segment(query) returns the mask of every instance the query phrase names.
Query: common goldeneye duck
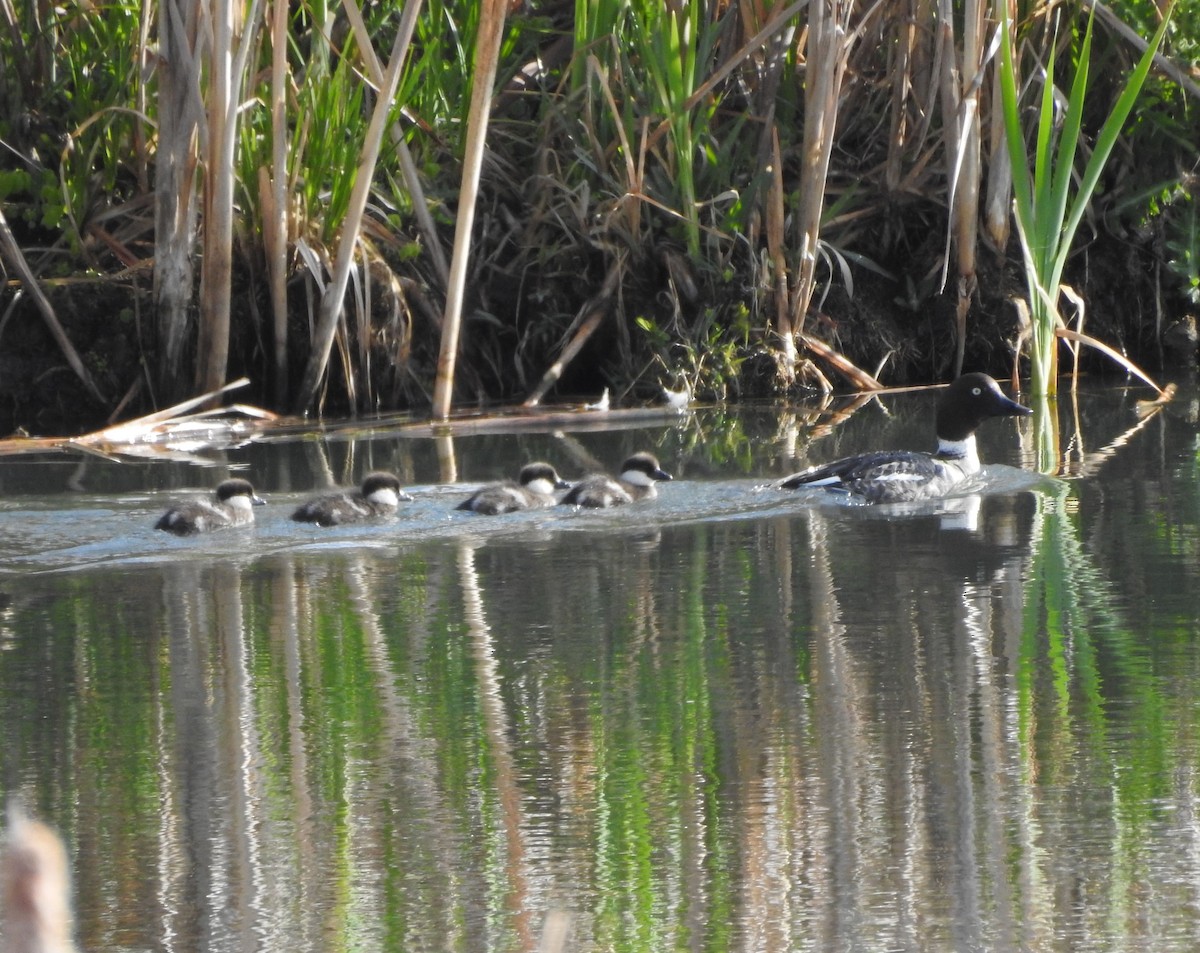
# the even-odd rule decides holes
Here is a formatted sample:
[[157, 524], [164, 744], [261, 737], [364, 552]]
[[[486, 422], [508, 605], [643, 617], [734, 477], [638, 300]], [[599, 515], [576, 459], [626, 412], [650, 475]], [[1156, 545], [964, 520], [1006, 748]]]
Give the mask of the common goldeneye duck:
[[941, 498], [981, 469], [974, 432], [986, 420], [993, 417], [1030, 415], [1033, 411], [1007, 397], [994, 379], [983, 373], [969, 373], [958, 378], [944, 393], [938, 403], [936, 413], [937, 450], [932, 454], [907, 451], [883, 451], [861, 454], [814, 467], [786, 478], [777, 485], [785, 489], [821, 488], [847, 494], [869, 503], [911, 502]]
[[619, 477], [615, 480], [604, 474], [591, 475], [574, 485], [562, 500], [562, 504], [582, 506], [588, 508], [602, 508], [626, 504], [636, 501], [653, 499], [657, 496], [656, 481], [671, 481], [671, 475], [662, 470], [657, 459], [651, 453], [641, 452], [630, 456], [622, 465]]
[[494, 515], [533, 508], [549, 506], [555, 503], [554, 490], [567, 488], [569, 484], [559, 476], [552, 465], [542, 462], [533, 462], [522, 467], [517, 481], [507, 480], [487, 485], [481, 488], [455, 508], [487, 515]]
[[385, 472], [372, 472], [365, 477], [360, 489], [321, 496], [305, 502], [292, 515], [293, 521], [313, 523], [326, 527], [393, 515], [401, 501], [411, 501], [412, 497], [402, 491], [399, 479], [393, 474]]
[[157, 521], [154, 528], [182, 536], [197, 534], [228, 527], [245, 525], [253, 522], [253, 506], [263, 505], [265, 501], [257, 496], [251, 483], [241, 477], [222, 481], [215, 490], [215, 500], [193, 500], [174, 504]]

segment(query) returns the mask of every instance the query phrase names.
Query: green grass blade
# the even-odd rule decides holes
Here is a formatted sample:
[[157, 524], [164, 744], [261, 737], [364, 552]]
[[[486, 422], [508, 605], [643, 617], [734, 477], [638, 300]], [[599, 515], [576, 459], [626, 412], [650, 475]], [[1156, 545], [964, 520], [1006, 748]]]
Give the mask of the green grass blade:
[[1029, 172], [1028, 159], [1020, 122], [1018, 95], [1013, 58], [1013, 42], [1009, 27], [1009, 19], [1006, 15], [1001, 21], [1002, 37], [1000, 63], [1000, 77], [1005, 138], [1009, 154], [1018, 222], [1027, 222], [1032, 218], [1033, 196], [1032, 182]]
[[[1053, 80], [1056, 56], [1052, 47], [1042, 91], [1034, 156], [1034, 208], [1039, 211], [1048, 208], [1053, 169], [1054, 86]], [[1035, 235], [1038, 247], [1042, 247], [1039, 235]]]
[[1070, 246], [1070, 238], [1062, 233], [1070, 200], [1075, 157], [1078, 149], [1088, 82], [1093, 33], [1094, 14], [1089, 14], [1083, 42], [1070, 93], [1056, 154], [1058, 160], [1051, 194], [1046, 210], [1045, 226], [1048, 232], [1052, 230], [1054, 238], [1047, 244], [1044, 265], [1050, 269], [1060, 253], [1064, 237]]
[[1063, 229], [1063, 246], [1056, 257], [1054, 274], [1060, 276], [1063, 270], [1072, 240], [1102, 173], [1103, 169], [1134, 106], [1152, 66], [1154, 57], [1169, 25], [1174, 6], [1171, 5], [1138, 63], [1135, 67], [1110, 115], [1102, 127], [1080, 181], [1079, 188]]

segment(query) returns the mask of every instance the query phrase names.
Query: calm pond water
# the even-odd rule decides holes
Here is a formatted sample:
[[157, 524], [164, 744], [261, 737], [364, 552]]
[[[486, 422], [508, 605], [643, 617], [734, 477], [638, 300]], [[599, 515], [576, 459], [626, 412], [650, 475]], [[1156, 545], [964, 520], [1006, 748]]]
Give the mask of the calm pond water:
[[[933, 394], [896, 395], [861, 405], [753, 407], [631, 421], [627, 427], [425, 438], [378, 429], [354, 436], [265, 439], [194, 463], [54, 455], [0, 458], [0, 787], [64, 833], [73, 863], [78, 938], [87, 951], [535, 951], [549, 912], [567, 914], [573, 951], [1194, 950], [1200, 948], [1200, 585], [1200, 449], [1194, 397], [1139, 421], [1134, 392], [1097, 388], [1060, 401], [1057, 451], [1069, 466], [1064, 481], [1026, 473], [1055, 448], [1029, 421], [993, 421], [980, 434], [988, 478], [984, 493], [913, 512], [833, 506], [758, 486], [804, 464], [875, 446], [928, 447]], [[653, 449], [675, 477], [656, 501], [602, 514], [557, 510], [488, 518], [452, 510], [471, 484], [512, 474], [526, 459], [547, 458], [570, 478], [595, 461], [609, 470], [633, 449]], [[288, 521], [299, 499], [375, 468], [395, 469], [416, 498], [395, 521], [322, 531]], [[234, 472], [250, 476], [268, 501], [255, 527], [181, 541], [150, 529], [167, 502]]]

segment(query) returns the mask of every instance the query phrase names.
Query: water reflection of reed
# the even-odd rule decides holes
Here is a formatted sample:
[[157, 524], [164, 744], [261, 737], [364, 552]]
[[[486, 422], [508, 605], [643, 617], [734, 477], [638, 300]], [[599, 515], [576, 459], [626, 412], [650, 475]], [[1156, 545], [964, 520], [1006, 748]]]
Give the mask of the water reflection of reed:
[[[1006, 816], [1005, 701], [997, 685], [998, 647], [1020, 638], [1020, 602], [999, 598], [1005, 587], [1020, 582], [1021, 546], [993, 552], [971, 533], [946, 545], [934, 520], [916, 521], [903, 525], [864, 522], [857, 555], [831, 543], [825, 519], [812, 517], [814, 628], [819, 635], [813, 651], [820, 735], [835, 752], [827, 757], [825, 803], [834, 807], [828, 832], [836, 861], [825, 868], [838, 915], [822, 931], [829, 943], [846, 934], [871, 936], [883, 944], [918, 949], [928, 937], [919, 912], [940, 895], [951, 948], [1003, 948], [1029, 910], [1014, 911], [1004, 878], [989, 879], [1007, 865], [1003, 832]], [[873, 595], [867, 601], [850, 578], [871, 551], [903, 555], [903, 560], [876, 562], [868, 579]], [[842, 612], [842, 599], [854, 609]]]
[[489, 752], [494, 772], [494, 785], [499, 803], [500, 818], [505, 834], [506, 855], [504, 867], [509, 885], [505, 904], [513, 911], [512, 922], [523, 950], [534, 949], [533, 933], [530, 923], [529, 876], [523, 830], [525, 825], [518, 774], [509, 740], [511, 727], [502, 696], [502, 687], [491, 630], [488, 625], [474, 561], [474, 547], [468, 543], [458, 547], [458, 561], [465, 615], [479, 684], [479, 695]]
[[[550, 756], [567, 760], [556, 777], [597, 777], [601, 783], [575, 787], [579, 798], [592, 798], [591, 818], [617, 818], [642, 785], [668, 791], [672, 814], [660, 815], [643, 790], [650, 839], [673, 860], [657, 873], [658, 890], [687, 897], [686, 911], [712, 910], [736, 868], [738, 925], [756, 949], [800, 932], [821, 949], [856, 935], [878, 945], [920, 946], [934, 920], [948, 948], [1013, 948], [1044, 943], [1063, 888], [1039, 846], [1045, 830], [1028, 754], [1028, 715], [1014, 695], [1014, 672], [1029, 655], [1029, 620], [1022, 609], [1035, 512], [1027, 497], [1020, 505], [987, 512], [981, 530], [947, 544], [935, 520], [859, 525], [858, 553], [846, 553], [846, 524], [833, 545], [823, 518], [773, 521], [746, 533], [742, 527], [691, 530], [689, 563], [664, 572], [679, 544], [677, 532], [663, 535], [650, 563], [599, 543], [600, 554], [574, 568], [571, 609], [556, 616], [549, 660], [562, 655], [562, 674], [605, 700], [600, 716], [585, 719], [578, 740], [554, 745]], [[621, 826], [591, 845], [598, 870], [622, 870], [639, 834]], [[586, 637], [606, 639], [598, 659], [612, 660], [590, 674], [568, 663], [569, 645]], [[670, 730], [671, 750], [713, 751], [709, 778], [664, 754], [658, 733]], [[641, 758], [641, 771], [627, 777], [610, 744], [627, 731]], [[737, 591], [749, 581], [775, 595], [777, 614]], [[498, 558], [493, 593], [503, 593], [506, 582]], [[568, 764], [580, 755], [596, 762], [595, 772]], [[555, 720], [547, 708], [515, 723]], [[601, 879], [600, 889], [621, 893], [621, 880]], [[849, 617], [839, 595], [858, 586], [871, 591], [849, 595]], [[655, 577], [673, 579], [676, 588], [643, 585]], [[670, 708], [669, 727], [655, 720], [658, 707]], [[879, 569], [878, 553], [905, 555]], [[687, 928], [704, 931], [713, 925], [684, 917]], [[600, 921], [594, 924], [602, 943], [614, 941]], [[663, 682], [652, 691], [640, 670]], [[694, 648], [708, 661], [695, 670]], [[739, 639], [742, 624], [758, 641]], [[513, 659], [512, 679], [525, 670]], [[802, 674], [798, 685], [782, 673]]]
[[[674, 948], [823, 949], [1045, 949], [1110, 945], [1116, 924], [1144, 918], [1179, 934], [1200, 873], [1194, 817], [1196, 713], [1186, 673], [1157, 671], [1076, 525], [1065, 484], [1053, 493], [982, 499], [976, 523], [810, 509], [771, 518], [471, 541], [158, 567], [127, 582], [147, 597], [109, 608], [104, 580], [79, 580], [74, 613], [48, 643], [80, 687], [46, 717], [95, 731], [39, 783], [71, 793], [80, 856], [94, 858], [79, 886], [86, 945], [209, 947], [535, 949], [544, 910], [570, 910], [578, 949]], [[20, 618], [4, 663], [27, 649]], [[1150, 853], [1175, 837], [1186, 849]], [[135, 927], [108, 911], [137, 911]]]
[[[380, 731], [375, 755], [362, 773], [361, 782], [371, 792], [347, 806], [357, 816], [356, 828], [369, 834], [374, 843], [356, 843], [347, 856], [377, 858], [407, 854], [414, 857], [435, 858], [446, 848], [445, 833], [454, 826], [454, 812], [437, 777], [438, 741], [423, 724], [408, 695], [397, 687], [399, 675], [392, 659], [386, 627], [380, 616], [380, 586], [386, 578], [362, 559], [353, 559], [345, 566], [345, 581], [356, 621], [363, 640], [371, 691], [380, 708]], [[454, 905], [437, 895], [446, 884], [427, 881], [414, 886], [432, 910], [440, 910], [443, 918], [413, 926], [410, 936], [435, 945], [453, 934]], [[392, 896], [377, 860], [362, 865], [356, 861], [352, 876], [368, 881], [380, 881], [378, 891], [363, 904], [363, 914], [389, 908]], [[410, 620], [417, 624], [404, 635], [427, 643], [434, 635], [424, 623], [423, 613]], [[388, 804], [405, 805], [403, 833], [393, 829]], [[482, 911], [474, 918], [477, 922], [486, 919]], [[346, 635], [357, 635], [353, 627]]]

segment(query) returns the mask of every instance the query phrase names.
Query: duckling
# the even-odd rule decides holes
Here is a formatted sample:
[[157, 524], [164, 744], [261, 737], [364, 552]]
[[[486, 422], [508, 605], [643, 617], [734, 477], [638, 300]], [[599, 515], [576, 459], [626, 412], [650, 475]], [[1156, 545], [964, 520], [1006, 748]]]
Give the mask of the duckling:
[[241, 478], [234, 478], [223, 481], [216, 489], [214, 500], [192, 500], [174, 504], [159, 518], [154, 527], [180, 536], [193, 535], [227, 527], [247, 525], [253, 523], [253, 506], [263, 505], [265, 501], [257, 496], [250, 482]]
[[483, 514], [493, 515], [555, 504], [554, 489], [567, 489], [569, 484], [561, 478], [551, 464], [535, 461], [524, 466], [521, 470], [517, 481], [508, 480], [487, 485], [481, 488], [455, 508]]
[[365, 477], [360, 489], [325, 495], [309, 500], [296, 509], [291, 518], [295, 521], [313, 523], [325, 527], [389, 516], [395, 513], [400, 502], [412, 501], [412, 497], [401, 490], [399, 479], [393, 474], [386, 472], [372, 472]]
[[590, 475], [574, 485], [560, 503], [591, 508], [602, 508], [627, 504], [636, 501], [653, 499], [657, 496], [656, 481], [671, 481], [671, 475], [662, 470], [657, 459], [649, 452], [639, 452], [629, 457], [622, 465], [619, 477], [615, 479], [603, 474]]

